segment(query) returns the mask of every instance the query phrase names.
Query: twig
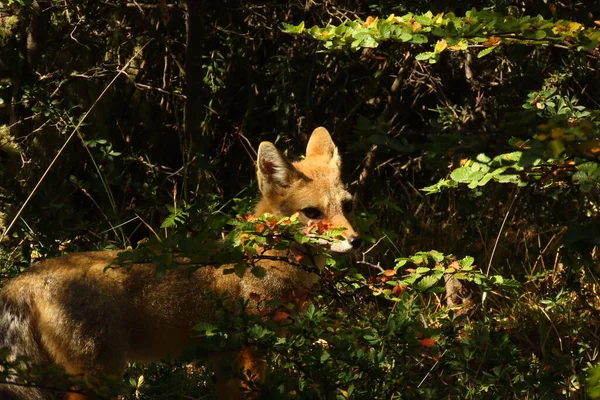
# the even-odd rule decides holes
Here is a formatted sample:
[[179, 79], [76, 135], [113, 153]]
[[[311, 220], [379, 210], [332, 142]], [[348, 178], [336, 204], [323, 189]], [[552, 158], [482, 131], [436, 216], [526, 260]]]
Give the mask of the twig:
[[157, 91], [161, 93], [169, 95], [178, 97], [184, 100], [186, 100], [186, 96], [185, 94], [177, 93], [170, 91], [157, 87], [140, 83], [135, 82], [132, 78], [128, 76], [135, 86], [140, 89]]
[[364, 252], [362, 253], [363, 257], [363, 261], [366, 254], [367, 254], [371, 251], [383, 240], [387, 238], [387, 235], [385, 235], [383, 236], [377, 240], [378, 241], [374, 244], [368, 249]]
[[375, 264], [366, 261], [365, 259], [367, 254], [373, 250], [376, 246], [378, 246], [381, 241], [387, 238], [387, 235], [385, 235], [378, 239], [376, 243], [371, 246], [370, 248], [363, 252], [362, 253], [362, 260], [356, 262], [359, 264], [367, 265], [368, 266], [383, 272], [384, 270], [380, 265], [379, 263]]
[[120, 224], [110, 228], [106, 230], [99, 233], [101, 235], [110, 231], [114, 231], [119, 228], [128, 224], [138, 219], [142, 220], [141, 219], [136, 213], [136, 216]]
[[438, 358], [434, 364], [427, 373], [418, 385], [417, 388], [420, 388], [421, 386], [431, 373], [433, 370], [438, 364], [440, 360], [445, 354], [447, 351], [448, 350], [444, 350], [444, 351]]
[[71, 31], [69, 35], [71, 39], [77, 43], [77, 44], [82, 46], [86, 48], [87, 50], [91, 51], [90, 47], [82, 43], [74, 37], [74, 33], [77, 29], [79, 25], [80, 24], [76, 24], [72, 31]]
[[[489, 274], [494, 257], [500, 238], [501, 234], [503, 231], [509, 215], [513, 205], [519, 193], [519, 189], [517, 188], [515, 193], [509, 205], [503, 221], [495, 241], [485, 275], [489, 278]], [[482, 292], [482, 309], [484, 304], [487, 297], [487, 291]]]
[[154, 229], [142, 218], [136, 213], [136, 217], [150, 230], [158, 240], [161, 244], [162, 242], [162, 241], [160, 237]]
[[[560, 351], [563, 352], [563, 344], [562, 339], [558, 330], [556, 326], [550, 317], [544, 309], [538, 306], [537, 308], [541, 311], [548, 320], [550, 323], [557, 336], [559, 343]], [[542, 344], [544, 347], [549, 337], [549, 335], [547, 335], [543, 343]]]

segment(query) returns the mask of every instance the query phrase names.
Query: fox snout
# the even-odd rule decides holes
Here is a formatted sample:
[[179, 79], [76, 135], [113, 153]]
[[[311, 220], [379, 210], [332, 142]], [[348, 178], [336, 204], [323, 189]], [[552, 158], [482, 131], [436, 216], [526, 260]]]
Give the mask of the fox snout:
[[352, 247], [353, 249], [357, 249], [361, 247], [362, 243], [362, 239], [358, 235], [354, 235], [349, 238], [348, 241]]
[[353, 234], [346, 239], [339, 242], [334, 243], [330, 246], [330, 250], [337, 253], [344, 253], [349, 252], [353, 250], [356, 250], [361, 247], [362, 243], [362, 239], [357, 234]]
[[358, 250], [362, 244], [362, 240], [358, 234], [352, 230], [346, 234], [346, 232], [342, 233], [342, 237], [340, 241], [331, 244], [329, 248], [332, 251], [336, 253], [347, 253], [353, 250]]
[[[356, 231], [352, 222], [353, 211], [348, 200], [340, 202], [346, 205], [342, 207], [342, 211], [331, 212], [334, 215], [324, 221], [333, 229], [339, 228], [343, 229], [339, 237], [341, 241], [331, 245], [331, 250], [338, 253], [343, 253], [359, 249], [362, 244], [362, 240]], [[342, 197], [343, 198], [350, 195], [346, 192], [343, 192]], [[335, 211], [337, 207], [329, 207]]]

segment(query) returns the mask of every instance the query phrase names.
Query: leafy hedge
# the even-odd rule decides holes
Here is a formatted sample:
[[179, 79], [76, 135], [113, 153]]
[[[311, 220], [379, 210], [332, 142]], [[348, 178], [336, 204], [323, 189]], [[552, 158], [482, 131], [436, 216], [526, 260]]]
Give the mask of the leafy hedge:
[[[312, 240], [265, 217], [247, 221], [255, 196], [253, 151], [261, 140], [269, 140], [293, 154], [302, 154], [308, 132], [318, 125], [328, 126], [343, 155], [345, 177], [358, 198], [357, 224], [366, 245], [355, 259], [330, 261], [317, 298], [286, 313], [293, 321], [285, 338], [274, 335], [273, 320], [223, 314], [221, 324], [197, 327], [208, 347], [197, 352], [249, 343], [269, 348], [272, 367], [264, 391], [274, 398], [584, 398], [598, 395], [597, 342], [600, 323], [597, 262], [599, 193], [598, 52], [597, 5], [530, 2], [474, 1], [458, 5], [439, 0], [424, 2], [206, 2], [195, 15], [186, 1], [135, 2], [9, 2], [0, 7], [0, 98], [0, 229], [15, 221], [0, 249], [3, 277], [15, 276], [40, 257], [87, 249], [129, 248], [122, 261], [150, 258], [167, 270], [182, 251], [199, 265], [233, 263], [226, 273], [262, 275], [251, 262], [282, 228], [287, 242]], [[204, 398], [214, 392], [210, 368], [172, 361], [156, 365], [131, 365], [125, 382], [129, 388], [98, 382], [98, 387], [125, 393], [128, 398]], [[237, 229], [247, 236], [244, 241], [214, 242]], [[75, 128], [106, 86], [109, 90], [80, 127]], [[42, 176], [71, 133], [74, 137], [41, 182]], [[31, 375], [44, 382], [61, 372], [40, 370]], [[185, 29], [186, 17], [201, 21], [193, 32]], [[197, 106], [192, 113], [183, 111], [193, 101]], [[70, 382], [54, 381], [64, 391]]]

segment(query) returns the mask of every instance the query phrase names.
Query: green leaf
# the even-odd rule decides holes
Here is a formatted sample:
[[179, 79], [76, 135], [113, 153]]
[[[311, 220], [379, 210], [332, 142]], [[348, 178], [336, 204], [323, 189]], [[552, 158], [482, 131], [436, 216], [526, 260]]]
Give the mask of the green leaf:
[[600, 186], [600, 165], [596, 162], [587, 162], [577, 166], [578, 171], [573, 174], [572, 179], [574, 184], [581, 186], [581, 190], [585, 191], [589, 191]]
[[305, 27], [305, 23], [303, 20], [301, 23], [295, 26], [284, 22], [283, 25], [283, 29], [282, 29], [284, 33], [297, 34], [299, 34], [303, 32]]
[[204, 334], [208, 337], [214, 336], [219, 332], [218, 327], [210, 323], [206, 322], [200, 322], [195, 325], [193, 329], [198, 332], [202, 332]]
[[444, 259], [444, 254], [440, 252], [435, 250], [431, 250], [429, 253], [429, 254], [433, 259], [434, 261], [438, 263], [443, 261]]
[[380, 343], [380, 341], [381, 341], [379, 337], [371, 335], [364, 335], [363, 338], [370, 344], [374, 345]]
[[247, 266], [245, 263], [238, 263], [234, 266], [233, 270], [236, 275], [240, 278], [242, 278], [246, 272]]
[[407, 259], [396, 259], [396, 262], [395, 269], [397, 269], [403, 266], [407, 263]]
[[302, 233], [296, 232], [294, 235], [294, 239], [297, 243], [304, 244], [310, 241], [310, 238]]
[[424, 261], [424, 257], [421, 255], [417, 254], [412, 256], [411, 255], [410, 260], [413, 262], [417, 264], [422, 263]]
[[489, 174], [485, 174], [477, 183], [477, 186], [483, 186], [487, 184], [494, 176], [492, 173], [487, 173]]
[[494, 47], [489, 47], [482, 50], [477, 54], [477, 58], [481, 58], [491, 53], [495, 50], [497, 46], [492, 46]]
[[432, 20], [432, 15], [430, 11], [428, 13], [421, 15], [416, 15], [414, 16], [414, 20], [420, 24], [426, 26], [431, 24]]
[[378, 47], [379, 43], [377, 41], [372, 35], [368, 35], [370, 36], [365, 37], [361, 43], [362, 47], [365, 48], [374, 48]]
[[410, 43], [417, 44], [423, 44], [428, 42], [428, 40], [427, 36], [420, 34], [414, 34], [411, 39], [410, 42]]
[[460, 183], [467, 183], [471, 181], [473, 172], [470, 166], [462, 166], [453, 171], [450, 176], [452, 179]]
[[431, 52], [422, 52], [424, 53], [420, 53], [415, 56], [415, 59], [419, 61], [429, 60], [435, 53]]
[[467, 256], [465, 257], [459, 261], [460, 264], [462, 268], [466, 268], [472, 266], [474, 262], [474, 258], [470, 256]]
[[591, 399], [596, 399], [600, 398], [600, 365], [596, 365], [588, 369], [587, 374], [587, 379], [588, 393]]
[[420, 291], [425, 291], [435, 285], [440, 279], [440, 275], [428, 275], [430, 276], [425, 276], [420, 280], [418, 281], [416, 285], [416, 289]]
[[412, 42], [414, 37], [412, 33], [408, 31], [405, 31], [401, 33], [396, 39], [402, 42]]
[[251, 268], [251, 273], [258, 278], [262, 279], [263, 278], [266, 276], [266, 272], [265, 268], [259, 266], [255, 266]]

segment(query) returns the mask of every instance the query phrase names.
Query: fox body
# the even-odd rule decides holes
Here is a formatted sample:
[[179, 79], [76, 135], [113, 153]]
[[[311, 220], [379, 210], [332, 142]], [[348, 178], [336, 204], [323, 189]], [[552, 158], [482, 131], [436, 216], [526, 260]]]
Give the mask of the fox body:
[[[106, 269], [117, 257], [118, 251], [98, 251], [72, 254], [39, 262], [0, 289], [0, 348], [8, 348], [10, 357], [25, 356], [35, 362], [62, 365], [68, 374], [88, 379], [98, 376], [120, 376], [129, 361], [157, 361], [169, 355], [177, 356], [191, 341], [192, 328], [196, 323], [215, 321], [217, 312], [213, 298], [204, 294], [211, 293], [232, 299], [247, 298], [256, 293], [263, 299], [289, 299], [313, 289], [318, 279], [316, 275], [283, 261], [263, 260], [260, 265], [266, 269], [266, 276], [259, 278], [247, 273], [241, 279], [234, 274], [224, 275], [222, 269], [203, 267], [190, 274], [185, 265], [158, 277], [153, 264], [136, 264], [130, 269]], [[299, 213], [299, 218], [307, 223], [320, 220], [333, 226], [344, 228], [342, 241], [331, 246], [332, 251], [345, 252], [358, 247], [360, 240], [350, 221], [352, 198], [340, 180], [340, 158], [328, 132], [323, 128], [316, 128], [309, 141], [305, 159], [292, 163], [270, 142], [262, 142], [258, 150], [257, 173], [261, 197], [254, 212], [258, 215], [266, 213], [283, 216]], [[265, 365], [263, 355], [253, 349], [245, 349], [234, 357], [233, 367], [249, 372], [252, 379], [263, 380]], [[216, 362], [218, 392], [221, 399], [247, 398], [240, 380], [219, 373], [226, 368]], [[8, 390], [12, 396], [22, 399], [45, 398], [42, 390], [2, 384], [0, 390]]]

